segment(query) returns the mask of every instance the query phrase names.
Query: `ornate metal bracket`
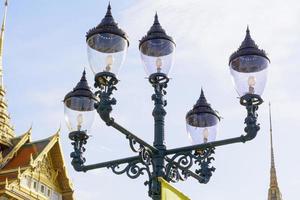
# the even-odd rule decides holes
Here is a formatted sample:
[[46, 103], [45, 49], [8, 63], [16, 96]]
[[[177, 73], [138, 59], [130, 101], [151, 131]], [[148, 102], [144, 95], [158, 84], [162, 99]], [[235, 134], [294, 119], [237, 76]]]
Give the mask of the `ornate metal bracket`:
[[116, 100], [115, 98], [111, 98], [111, 96], [114, 90], [118, 89], [114, 86], [116, 85], [118, 81], [115, 76], [114, 74], [107, 72], [102, 72], [97, 74], [95, 78], [95, 82], [94, 86], [99, 89], [99, 90], [95, 92], [95, 96], [97, 96], [100, 100], [100, 102], [96, 103], [95, 102], [95, 107], [100, 116], [107, 125], [111, 125], [112, 124], [114, 120], [110, 116], [110, 114], [112, 110], [112, 105], [115, 105], [117, 101]]
[[138, 154], [138, 156], [131, 157], [89, 165], [84, 165], [85, 161], [83, 154], [85, 150], [84, 146], [87, 142], [88, 136], [85, 132], [81, 131], [71, 132], [69, 136], [75, 151], [71, 153], [72, 160], [72, 164], [75, 170], [80, 171], [86, 171], [105, 167], [111, 169], [114, 174], [125, 174], [130, 178], [135, 179], [147, 173], [148, 179], [145, 183], [149, 188], [149, 195], [154, 199], [159, 199], [160, 195], [160, 184], [156, 177], [163, 177], [169, 182], [174, 182], [183, 181], [190, 177], [192, 177], [204, 184], [208, 183], [215, 169], [212, 164], [215, 147], [224, 145], [252, 140], [256, 135], [259, 129], [259, 124], [257, 124], [257, 113], [258, 105], [262, 103], [262, 99], [256, 95], [248, 94], [242, 97], [240, 101], [247, 109], [247, 116], [245, 120], [246, 127], [245, 128], [246, 135], [229, 139], [211, 142], [190, 146], [172, 149], [166, 149], [164, 142], [164, 117], [166, 113], [164, 109], [167, 103], [163, 98], [166, 93], [165, 89], [169, 80], [164, 74], [157, 73], [150, 76], [149, 80], [153, 87], [155, 92], [152, 96], [155, 106], [152, 114], [155, 122], [155, 131], [154, 146], [147, 143], [117, 123], [110, 115], [112, 111], [112, 106], [116, 104], [116, 100], [111, 97], [113, 91], [117, 89], [115, 86], [117, 80], [112, 73], [103, 72], [96, 75], [95, 80], [95, 86], [100, 89], [94, 94], [101, 100], [94, 105], [102, 120], [109, 126], [111, 126], [126, 136], [129, 142], [129, 146], [133, 152]]
[[257, 133], [260, 129], [260, 125], [257, 123], [257, 119], [258, 115], [257, 113], [258, 107], [263, 101], [261, 97], [257, 95], [253, 94], [247, 94], [243, 96], [242, 96], [240, 100], [241, 105], [243, 105], [246, 107], [247, 113], [247, 117], [246, 117], [244, 122], [246, 125], [245, 129], [243, 130], [248, 134], [242, 139], [244, 139], [243, 142], [245, 142], [248, 140], [250, 140], [256, 137]]
[[155, 93], [155, 94], [152, 95], [152, 99], [155, 103], [155, 105], [160, 104], [164, 106], [168, 105], [166, 100], [163, 100], [163, 96], [167, 94], [165, 88], [167, 88], [167, 84], [169, 81], [169, 79], [165, 74], [161, 73], [155, 73], [151, 75], [150, 74], [149, 81], [152, 85], [154, 89]]
[[151, 162], [146, 164], [144, 161], [137, 160], [133, 160], [135, 161], [132, 161], [122, 165], [116, 164], [112, 164], [106, 167], [111, 169], [113, 173], [118, 174], [116, 175], [126, 174], [129, 178], [134, 179], [135, 179], [146, 173], [148, 176], [148, 180], [144, 182], [144, 185], [148, 185], [150, 191], [151, 181]]
[[184, 181], [185, 180], [192, 175], [191, 170], [194, 165], [198, 165], [199, 168], [194, 170], [196, 171], [193, 173], [199, 176], [192, 176], [195, 178], [201, 183], [208, 183], [212, 174], [215, 170], [215, 168], [211, 166], [211, 161], [215, 159], [211, 156], [216, 152], [214, 152], [214, 148], [208, 148], [206, 149], [197, 151], [197, 150], [193, 152], [194, 151], [181, 152], [174, 154], [170, 159], [166, 159], [167, 163], [166, 168], [166, 178], [164, 178], [168, 181], [174, 182], [178, 182], [180, 180]]
[[83, 166], [86, 161], [86, 160], [83, 156], [83, 154], [85, 151], [84, 145], [87, 143], [87, 139], [90, 137], [83, 131], [76, 131], [69, 133], [69, 138], [73, 141], [72, 143], [74, 150], [70, 155], [71, 159], [72, 157], [72, 162], [71, 162], [75, 170], [80, 171], [81, 171], [81, 166]]

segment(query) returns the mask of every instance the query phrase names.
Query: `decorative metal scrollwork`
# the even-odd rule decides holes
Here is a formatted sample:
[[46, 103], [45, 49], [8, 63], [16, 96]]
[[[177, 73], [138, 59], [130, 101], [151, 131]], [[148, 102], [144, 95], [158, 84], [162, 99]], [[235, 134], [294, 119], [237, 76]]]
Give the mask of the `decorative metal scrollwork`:
[[215, 168], [211, 166], [211, 161], [215, 159], [210, 155], [214, 154], [214, 148], [208, 148], [200, 151], [195, 151], [195, 153], [192, 153], [192, 151], [182, 152], [176, 154], [171, 157], [173, 158], [167, 159], [166, 172], [166, 180], [173, 182], [177, 182], [180, 180], [184, 181], [185, 180], [189, 177], [190, 177], [192, 172], [191, 169], [194, 163], [195, 164], [199, 166], [199, 168], [195, 170], [195, 175], [198, 175], [197, 180], [201, 183], [207, 183], [215, 170]]
[[148, 148], [144, 147], [141, 144], [141, 146], [139, 154], [141, 158], [141, 160], [143, 164], [148, 166], [152, 164], [152, 153]]
[[127, 137], [129, 141], [129, 145], [132, 151], [136, 153], [139, 153], [141, 148], [141, 145], [136, 142], [133, 138], [129, 137]]
[[70, 143], [73, 145], [74, 150], [70, 155], [71, 159], [72, 157], [72, 162], [71, 162], [75, 170], [80, 171], [80, 167], [86, 162], [85, 156], [84, 158], [83, 154], [85, 151], [86, 150], [84, 146], [87, 142], [87, 140], [89, 137], [86, 133], [85, 131], [75, 131], [70, 133], [69, 134], [69, 138], [74, 142]]
[[148, 176], [148, 180], [143, 184], [148, 185], [149, 185], [151, 180], [151, 176], [150, 167], [149, 165], [144, 165], [142, 162], [138, 161], [133, 161], [128, 163], [119, 165], [120, 164], [114, 164], [106, 167], [111, 169], [114, 174], [120, 175], [126, 173], [127, 176], [132, 179], [135, 179], [142, 175], [143, 175], [146, 173]]
[[129, 139], [129, 145], [133, 152], [138, 153], [141, 158], [141, 162], [145, 165], [151, 165], [152, 159], [152, 154], [151, 150], [141, 144], [137, 143], [133, 138], [129, 137], [126, 137]]
[[215, 153], [215, 148], [209, 148], [205, 149], [200, 152], [195, 152], [194, 156], [195, 160], [195, 164], [197, 164], [201, 167], [195, 171], [200, 177], [201, 178], [199, 181], [200, 183], [204, 183], [204, 184], [208, 183], [212, 175], [212, 171], [213, 173], [215, 171], [215, 167], [211, 166], [211, 161], [215, 159], [214, 158], [210, 156]]
[[168, 164], [166, 166], [166, 174], [167, 180], [173, 182], [178, 182], [179, 180], [183, 180], [182, 181], [187, 179], [188, 175], [187, 171], [192, 167], [193, 163], [192, 155], [191, 152], [182, 152], [184, 153], [179, 153], [174, 155], [170, 160], [166, 160], [168, 161]]

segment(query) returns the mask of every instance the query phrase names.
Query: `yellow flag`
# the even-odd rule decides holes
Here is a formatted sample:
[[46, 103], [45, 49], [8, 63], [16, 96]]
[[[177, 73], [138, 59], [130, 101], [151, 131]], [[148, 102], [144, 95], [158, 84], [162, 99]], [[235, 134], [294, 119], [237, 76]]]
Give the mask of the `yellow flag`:
[[190, 198], [185, 195], [181, 192], [171, 185], [161, 177], [159, 177], [158, 180], [160, 181], [161, 185], [161, 200], [191, 200]]

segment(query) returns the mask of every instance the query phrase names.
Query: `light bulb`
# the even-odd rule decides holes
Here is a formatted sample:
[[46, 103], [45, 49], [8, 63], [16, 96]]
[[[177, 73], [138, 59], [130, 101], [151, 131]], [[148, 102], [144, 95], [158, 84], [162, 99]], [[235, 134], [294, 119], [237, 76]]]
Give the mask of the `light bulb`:
[[112, 55], [108, 55], [106, 58], [106, 66], [105, 70], [109, 72], [109, 70], [110, 72], [114, 61], [114, 59]]
[[[209, 134], [208, 128], [205, 128], [202, 133], [203, 133], [203, 143], [207, 143], [208, 142], [208, 138]], [[203, 155], [204, 151], [202, 150], [197, 149], [196, 152], [197, 154], [202, 155]]]
[[77, 126], [78, 132], [80, 130], [83, 122], [83, 116], [80, 112], [80, 114], [78, 114], [77, 119]]
[[249, 92], [249, 93], [254, 94], [254, 87], [256, 83], [256, 78], [253, 76], [249, 76], [248, 78]]
[[207, 128], [206, 127], [203, 131], [203, 143], [207, 143], [208, 141], [208, 139], [209, 133]]
[[158, 57], [156, 60], [156, 62], [157, 72], [161, 72], [162, 60], [162, 59]]

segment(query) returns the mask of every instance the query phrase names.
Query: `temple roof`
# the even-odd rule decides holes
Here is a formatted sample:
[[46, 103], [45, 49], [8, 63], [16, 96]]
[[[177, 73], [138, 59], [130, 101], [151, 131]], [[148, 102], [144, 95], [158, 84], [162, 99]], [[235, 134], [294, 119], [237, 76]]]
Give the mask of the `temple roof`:
[[7, 184], [17, 180], [21, 177], [23, 173], [26, 173], [26, 170], [33, 170], [36, 168], [40, 167], [40, 165], [45, 156], [49, 156], [53, 165], [53, 167], [57, 172], [56, 180], [59, 185], [64, 200], [73, 200], [73, 189], [72, 184], [69, 179], [66, 169], [59, 140], [59, 131], [50, 137], [45, 139], [32, 142], [30, 139], [31, 129], [30, 130], [18, 138], [14, 138], [15, 146], [7, 151], [5, 156], [2, 159], [0, 171], [0, 190], [6, 187]]
[[18, 150], [14, 149], [13, 151], [17, 151], [15, 156], [10, 160], [9, 161], [1, 170], [4, 170], [15, 169], [19, 167], [28, 167], [30, 164], [31, 157], [33, 159], [37, 158], [44, 149], [49, 143], [50, 142], [50, 138], [49, 138], [42, 140], [23, 144]]

